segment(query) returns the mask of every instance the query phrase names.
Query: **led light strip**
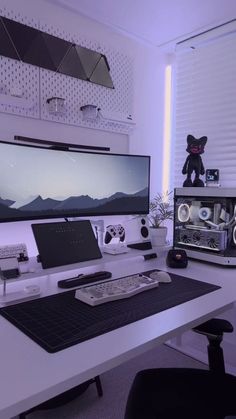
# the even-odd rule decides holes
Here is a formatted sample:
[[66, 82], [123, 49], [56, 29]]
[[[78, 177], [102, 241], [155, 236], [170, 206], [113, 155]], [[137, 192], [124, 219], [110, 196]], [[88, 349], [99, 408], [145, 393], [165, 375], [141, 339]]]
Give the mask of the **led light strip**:
[[163, 159], [162, 182], [162, 189], [163, 193], [169, 192], [170, 182], [170, 166], [171, 132], [171, 97], [172, 75], [172, 69], [171, 65], [167, 65], [165, 71], [165, 88], [164, 101], [165, 99], [164, 108], [164, 124], [163, 147]]

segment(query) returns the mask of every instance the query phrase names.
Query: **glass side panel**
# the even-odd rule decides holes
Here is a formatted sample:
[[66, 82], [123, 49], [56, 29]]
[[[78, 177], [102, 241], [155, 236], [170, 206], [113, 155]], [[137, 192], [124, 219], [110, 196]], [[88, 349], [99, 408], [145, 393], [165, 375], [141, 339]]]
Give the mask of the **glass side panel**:
[[175, 200], [174, 223], [174, 246], [200, 251], [205, 251], [217, 254], [225, 255], [233, 254], [236, 256], [236, 198], [212, 197], [188, 197], [177, 197]]

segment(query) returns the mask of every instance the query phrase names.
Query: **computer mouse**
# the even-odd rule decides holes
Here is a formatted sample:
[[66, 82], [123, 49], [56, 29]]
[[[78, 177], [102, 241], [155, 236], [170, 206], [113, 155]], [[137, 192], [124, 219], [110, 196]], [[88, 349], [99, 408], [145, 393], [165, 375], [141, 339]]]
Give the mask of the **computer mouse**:
[[171, 277], [168, 272], [162, 271], [154, 271], [150, 273], [149, 276], [152, 279], [156, 279], [160, 282], [164, 283], [168, 283], [172, 281]]

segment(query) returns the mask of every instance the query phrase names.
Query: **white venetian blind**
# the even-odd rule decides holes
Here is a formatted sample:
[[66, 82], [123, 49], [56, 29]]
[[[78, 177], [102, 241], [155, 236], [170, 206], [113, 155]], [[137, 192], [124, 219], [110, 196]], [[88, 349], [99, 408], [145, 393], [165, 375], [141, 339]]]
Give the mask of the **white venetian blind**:
[[[182, 173], [182, 168], [187, 156], [186, 148], [187, 144], [186, 140], [188, 133], [198, 138], [205, 135], [208, 139], [202, 159], [205, 168], [213, 169], [217, 167], [220, 171], [220, 182], [223, 187], [236, 187], [236, 26], [234, 21], [230, 26], [230, 33], [227, 33], [227, 25], [223, 28], [225, 33], [218, 34], [211, 31], [192, 48], [193, 42], [188, 41], [188, 45], [180, 45], [176, 52], [175, 105], [175, 121], [174, 156], [175, 160], [174, 179], [174, 187], [181, 187], [185, 177]], [[205, 180], [205, 176], [201, 178]]]

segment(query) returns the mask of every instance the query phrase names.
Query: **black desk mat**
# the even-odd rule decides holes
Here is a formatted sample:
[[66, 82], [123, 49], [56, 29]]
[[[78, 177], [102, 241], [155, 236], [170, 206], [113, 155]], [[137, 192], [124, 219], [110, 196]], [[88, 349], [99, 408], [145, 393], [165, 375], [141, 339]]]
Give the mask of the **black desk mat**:
[[[220, 287], [207, 283], [174, 274], [171, 274], [172, 282], [159, 284], [159, 287], [146, 291], [126, 299], [105, 303], [101, 305], [92, 307], [74, 298], [75, 292], [74, 290], [15, 305], [0, 309], [0, 314], [14, 325], [48, 352], [53, 353], [123, 326], [206, 294], [219, 289]], [[152, 271], [144, 272], [146, 275]]]

